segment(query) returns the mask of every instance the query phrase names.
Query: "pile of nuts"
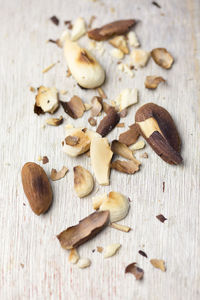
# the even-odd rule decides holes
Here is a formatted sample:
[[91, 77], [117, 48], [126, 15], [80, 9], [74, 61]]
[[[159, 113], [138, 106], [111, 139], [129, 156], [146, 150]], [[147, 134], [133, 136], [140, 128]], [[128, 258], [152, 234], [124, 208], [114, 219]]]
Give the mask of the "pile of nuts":
[[[92, 169], [95, 177], [86, 169], [80, 165], [73, 167], [74, 179], [74, 189], [77, 196], [81, 198], [90, 194], [93, 189], [95, 178], [99, 185], [110, 185], [110, 170], [114, 169], [122, 173], [133, 174], [139, 171], [141, 163], [134, 156], [135, 151], [144, 148], [145, 144], [143, 140], [138, 141], [139, 135], [143, 137], [156, 153], [167, 163], [177, 165], [183, 161], [180, 153], [181, 147], [181, 141], [172, 117], [164, 108], [152, 103], [148, 103], [140, 107], [135, 114], [135, 123], [129, 126], [129, 130], [122, 133], [118, 138], [109, 143], [106, 136], [116, 127], [124, 127], [124, 123], [120, 123], [120, 118], [125, 118], [128, 113], [128, 108], [138, 102], [138, 90], [125, 88], [111, 104], [104, 101], [107, 97], [101, 87], [105, 80], [106, 74], [103, 68], [92, 54], [86, 49], [80, 47], [77, 40], [87, 33], [90, 40], [90, 46], [98, 49], [97, 42], [108, 41], [114, 47], [110, 54], [120, 59], [129, 53], [128, 43], [134, 48], [130, 55], [132, 62], [132, 66], [120, 63], [119, 68], [133, 77], [132, 69], [143, 67], [147, 64], [150, 57], [162, 68], [171, 69], [174, 60], [172, 56], [165, 48], [157, 48], [149, 52], [139, 49], [140, 44], [136, 35], [131, 29], [137, 22], [133, 19], [127, 20], [119, 20], [95, 29], [86, 30], [86, 25], [83, 18], [78, 18], [73, 25], [68, 20], [66, 23], [71, 31], [71, 35], [66, 30], [57, 41], [49, 40], [64, 49], [64, 55], [68, 68], [68, 76], [72, 76], [79, 86], [85, 89], [98, 89], [99, 95], [92, 98], [91, 103], [84, 103], [81, 98], [75, 95], [67, 102], [60, 101], [58, 90], [54, 87], [49, 88], [42, 86], [38, 88], [35, 100], [34, 112], [39, 115], [46, 113], [54, 114], [61, 104], [65, 113], [74, 119], [81, 118], [86, 111], [90, 110], [89, 124], [94, 127], [97, 125], [97, 119], [103, 112], [105, 115], [98, 125], [96, 131], [89, 130], [85, 127], [75, 128], [69, 125], [66, 129], [66, 135], [62, 143], [62, 149], [68, 156], [75, 157], [85, 154], [90, 157]], [[80, 268], [90, 267], [91, 261], [87, 258], [80, 258], [77, 250], [79, 246], [95, 236], [107, 226], [126, 232], [130, 231], [131, 227], [115, 223], [127, 217], [131, 203], [127, 197], [118, 192], [111, 191], [107, 194], [99, 195], [93, 198], [92, 206], [95, 211], [77, 224], [66, 229], [56, 236], [63, 248], [70, 251], [68, 260]], [[53, 197], [50, 181], [42, 167], [35, 163], [29, 162], [22, 167], [22, 182], [25, 194], [29, 201], [31, 208], [35, 214], [39, 215], [47, 212], [51, 205]], [[143, 278], [144, 271], [135, 262], [126, 266], [125, 273], [131, 272], [138, 281]], [[147, 89], [156, 89], [160, 83], [166, 81], [160, 76], [147, 76], [144, 84]], [[104, 248], [98, 247], [97, 251], [103, 252], [105, 259], [114, 255], [122, 245], [115, 243]], [[69, 170], [64, 165], [61, 170], [52, 169], [50, 178], [54, 181], [63, 178]], [[63, 116], [59, 118], [50, 118], [45, 121], [49, 126], [60, 126], [63, 122]], [[165, 272], [165, 264], [163, 260], [151, 259], [151, 264]], [[58, 18], [54, 16], [50, 20], [56, 25], [60, 24]], [[118, 155], [127, 160], [113, 160], [114, 155]], [[160, 215], [156, 217], [162, 222], [166, 220], [165, 216]], [[147, 258], [146, 253], [140, 250], [140, 254]], [[47, 68], [42, 72], [47, 72], [53, 65]], [[94, 16], [90, 23], [89, 28], [93, 22]], [[148, 157], [146, 152], [143, 157]], [[59, 92], [65, 95], [65, 91]]]

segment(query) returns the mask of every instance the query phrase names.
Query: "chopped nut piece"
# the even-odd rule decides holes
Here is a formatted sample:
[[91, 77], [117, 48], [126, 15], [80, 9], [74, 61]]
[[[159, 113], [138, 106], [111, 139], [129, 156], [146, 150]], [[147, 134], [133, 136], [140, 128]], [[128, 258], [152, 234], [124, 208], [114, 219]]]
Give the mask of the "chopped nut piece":
[[111, 107], [112, 109], [112, 106], [111, 106], [105, 102], [103, 102], [102, 106], [103, 104], [103, 111], [107, 114]]
[[87, 258], [80, 258], [77, 264], [78, 267], [82, 269], [85, 268], [89, 267], [91, 264], [91, 260]]
[[80, 257], [76, 248], [72, 248], [74, 249], [71, 249], [69, 254], [68, 261], [73, 264], [75, 264], [79, 261]]
[[89, 122], [91, 126], [96, 126], [97, 125], [97, 121], [92, 117], [91, 116], [88, 120], [88, 122]]
[[63, 122], [63, 117], [61, 116], [58, 118], [50, 118], [46, 120], [46, 123], [49, 125], [54, 126], [58, 126], [62, 124]]
[[130, 160], [135, 160], [134, 155], [133, 157], [133, 152], [124, 144], [116, 140], [114, 140], [111, 145], [111, 149], [113, 152], [113, 153], [121, 156]]
[[117, 48], [123, 52], [124, 54], [128, 54], [129, 52], [128, 45], [127, 47], [127, 42], [124, 36], [122, 34], [121, 36], [117, 36], [109, 40], [109, 43], [113, 46]]
[[131, 69], [127, 64], [121, 63], [118, 65], [118, 69], [123, 72], [127, 74], [132, 78], [134, 75], [133, 71]]
[[124, 53], [119, 49], [112, 49], [110, 52], [111, 56], [112, 56], [118, 59], [123, 59], [124, 55]]
[[118, 123], [119, 123], [120, 117], [119, 115], [114, 108], [111, 108], [108, 112], [106, 116], [102, 119], [97, 128], [96, 132], [100, 134], [103, 138], [104, 137], [113, 130]]
[[43, 164], [45, 164], [49, 162], [49, 160], [47, 156], [43, 156], [42, 161]]
[[174, 60], [171, 54], [164, 48], [156, 48], [151, 51], [151, 55], [156, 64], [157, 64], [163, 68], [168, 69], [170, 69], [174, 61]]
[[38, 156], [38, 161], [42, 161], [42, 156]]
[[91, 101], [92, 105], [91, 114], [92, 117], [98, 116], [102, 110], [102, 98], [97, 96], [94, 96]]
[[100, 253], [104, 252], [103, 251], [103, 247], [97, 246], [97, 251]]
[[94, 181], [92, 176], [90, 172], [81, 166], [77, 166], [73, 168], [74, 172], [74, 189], [77, 195], [77, 196], [81, 198], [86, 196], [92, 192], [94, 185]]
[[112, 168], [120, 172], [129, 174], [133, 174], [139, 170], [139, 167], [141, 163], [138, 160], [138, 163], [134, 163], [136, 162], [131, 160], [127, 161], [123, 161], [118, 160], [111, 162], [111, 168]]
[[85, 109], [87, 111], [91, 109], [92, 107], [92, 105], [88, 103], [84, 103]]
[[136, 280], [142, 280], [144, 275], [144, 271], [141, 268], [137, 267], [137, 263], [132, 263], [128, 265], [125, 270], [125, 273], [131, 273], [135, 276]]
[[65, 176], [68, 171], [68, 168], [64, 166], [63, 166], [61, 170], [59, 171], [55, 170], [57, 169], [53, 169], [51, 170], [51, 174], [50, 176], [51, 180], [56, 181], [61, 179]]
[[135, 48], [139, 47], [140, 45], [140, 44], [137, 37], [136, 33], [132, 31], [131, 31], [127, 34], [129, 45], [134, 47]]
[[141, 140], [137, 142], [129, 147], [130, 150], [132, 151], [139, 150], [144, 148], [146, 144], [145, 143], [143, 140]]
[[60, 47], [62, 48], [63, 47], [66, 40], [67, 39], [71, 38], [70, 37], [70, 34], [68, 30], [64, 30], [61, 35], [59, 39], [57, 41], [56, 39], [56, 44]]
[[110, 23], [103, 26], [101, 28], [97, 28], [89, 31], [88, 34], [89, 38], [93, 39], [97, 41], [100, 41], [108, 39], [114, 35], [118, 35], [122, 34], [127, 33], [132, 26], [136, 24], [136, 21], [132, 19], [128, 20], [121, 20]]
[[42, 70], [42, 73], [46, 73], [47, 72], [51, 69], [57, 64], [55, 63], [50, 64], [49, 66]]
[[80, 17], [75, 20], [71, 34], [71, 40], [74, 41], [78, 40], [81, 37], [86, 33], [86, 29], [85, 22], [83, 18]]
[[64, 102], [60, 101], [62, 106], [63, 106], [65, 112], [71, 117], [75, 119], [82, 117], [85, 110], [85, 107], [82, 101], [77, 95], [73, 96], [69, 102]]
[[54, 113], [57, 108], [58, 108], [59, 104], [58, 97], [58, 93], [56, 88], [47, 88], [43, 86], [40, 86], [38, 90], [38, 94], [36, 96], [36, 100], [34, 108], [34, 112], [38, 114], [45, 113], [45, 112]]
[[110, 210], [110, 222], [112, 223], [124, 219], [128, 213], [130, 205], [127, 197], [126, 197], [120, 193], [112, 191], [112, 192], [109, 193], [107, 197], [100, 206], [100, 211]]
[[107, 194], [102, 194], [104, 195], [100, 195], [93, 197], [93, 209], [98, 210], [102, 203], [106, 200], [107, 200]]
[[156, 259], [151, 259], [150, 262], [154, 267], [159, 269], [164, 272], [166, 271], [165, 262], [164, 260]]
[[128, 113], [128, 109], [126, 108], [124, 109], [120, 112], [120, 118], [125, 118], [126, 117]]
[[121, 111], [130, 106], [137, 103], [138, 101], [138, 90], [136, 88], [132, 89], [127, 88], [123, 90], [122, 90], [115, 100], [116, 104], [119, 106], [120, 110]]
[[99, 94], [99, 96], [103, 99], [107, 99], [107, 97], [104, 91], [100, 86], [97, 90]]
[[31, 86], [30, 89], [31, 92], [35, 92], [37, 90], [35, 88]]
[[95, 212], [91, 214], [87, 217], [83, 219], [76, 225], [68, 228], [59, 234], [57, 237], [62, 247], [63, 248], [67, 250], [70, 249], [77, 247], [82, 244], [89, 240], [95, 236], [107, 226], [109, 221], [109, 212], [107, 211], [101, 211], [99, 212]]
[[114, 256], [117, 252], [121, 246], [122, 245], [118, 243], [116, 244], [111, 244], [105, 247], [104, 250], [104, 258], [108, 258]]
[[97, 180], [100, 185], [109, 185], [110, 167], [110, 163], [113, 153], [110, 148], [110, 147], [106, 138], [97, 137], [93, 137], [91, 141], [90, 152], [92, 166], [95, 176]]
[[147, 63], [150, 57], [150, 53], [144, 50], [140, 49], [134, 49], [131, 53], [131, 58], [133, 63], [135, 67], [144, 67]]
[[54, 24], [58, 26], [59, 24], [59, 20], [56, 16], [52, 16], [50, 19]]
[[80, 137], [74, 136], [70, 136], [70, 135], [65, 138], [65, 143], [68, 145], [73, 146], [77, 145], [80, 139], [78, 138]]
[[165, 78], [164, 80], [163, 77], [157, 76], [147, 76], [145, 80], [145, 87], [149, 89], [156, 89], [161, 82], [165, 82]]
[[66, 93], [69, 91], [65, 90], [60, 90], [59, 94], [60, 93], [62, 95], [68, 94]]
[[65, 129], [71, 129], [75, 127], [71, 124], [69, 123], [65, 125]]
[[142, 158], [146, 158], [147, 160], [148, 156], [148, 154], [149, 153], [145, 152], [139, 156]]
[[110, 226], [111, 227], [124, 232], [128, 232], [132, 229], [128, 226], [127, 226], [115, 223], [111, 223]]
[[73, 25], [72, 25], [70, 20], [66, 20], [63, 22], [65, 23], [63, 24], [68, 26], [68, 30], [69, 28], [71, 30], [73, 27]]
[[125, 123], [119, 123], [115, 126], [121, 128], [125, 127]]
[[166, 218], [161, 214], [159, 215], [156, 216], [156, 218], [161, 222], [163, 223], [168, 219]]
[[147, 258], [148, 258], [147, 254], [145, 252], [141, 250], [139, 250], [138, 253], [143, 256]]
[[120, 134], [119, 138], [119, 142], [120, 142], [128, 146], [129, 146], [135, 143], [137, 140], [139, 136], [140, 135], [138, 131], [137, 126], [135, 123], [134, 126], [132, 128], [125, 132], [121, 134]]
[[71, 76], [71, 72], [69, 68], [67, 71], [67, 75], [65, 76], [70, 77]]
[[96, 16], [91, 16], [91, 17], [88, 24], [88, 28], [90, 29], [91, 28], [93, 23], [96, 18]]

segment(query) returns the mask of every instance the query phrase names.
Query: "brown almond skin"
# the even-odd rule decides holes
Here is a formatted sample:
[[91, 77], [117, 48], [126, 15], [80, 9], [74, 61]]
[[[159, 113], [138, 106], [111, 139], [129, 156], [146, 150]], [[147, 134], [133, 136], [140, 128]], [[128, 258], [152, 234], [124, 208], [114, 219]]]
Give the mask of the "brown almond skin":
[[119, 115], [114, 108], [110, 108], [108, 111], [107, 115], [102, 119], [97, 128], [96, 132], [100, 134], [103, 138], [104, 137], [113, 130], [115, 126], [119, 123], [120, 119], [120, 117]]
[[27, 162], [23, 167], [21, 173], [23, 189], [25, 194], [34, 213], [38, 215], [45, 213], [49, 208], [52, 202], [53, 195], [51, 186], [48, 178], [45, 172], [41, 166], [35, 163], [31, 162]]

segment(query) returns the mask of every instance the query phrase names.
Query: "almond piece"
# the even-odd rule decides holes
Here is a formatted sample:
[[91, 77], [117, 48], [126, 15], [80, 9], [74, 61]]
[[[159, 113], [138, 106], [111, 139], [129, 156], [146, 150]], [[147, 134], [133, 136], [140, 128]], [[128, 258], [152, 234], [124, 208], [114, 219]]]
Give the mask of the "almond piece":
[[90, 152], [91, 162], [94, 173], [97, 180], [100, 185], [109, 185], [110, 167], [110, 163], [113, 153], [110, 148], [110, 147], [106, 138], [97, 137], [93, 137], [91, 141]]
[[104, 255], [104, 258], [108, 258], [114, 256], [117, 252], [121, 246], [121, 244], [117, 243], [115, 244], [111, 244], [107, 246], [104, 248], [104, 253], [103, 251]]
[[104, 137], [113, 130], [115, 126], [119, 123], [120, 117], [119, 115], [114, 108], [110, 108], [106, 116], [102, 119], [97, 128], [96, 132], [100, 134], [103, 138]]
[[79, 97], [75, 95], [75, 96], [72, 97], [69, 102], [64, 102], [60, 101], [61, 105], [62, 105], [64, 110], [68, 115], [74, 119], [78, 119], [78, 118], [82, 117], [85, 110], [85, 107], [82, 101]]
[[123, 59], [124, 55], [124, 53], [119, 49], [112, 49], [110, 52], [111, 56], [116, 58], [119, 59]]
[[145, 147], [145, 143], [142, 139], [141, 141], [139, 141], [129, 147], [130, 150], [133, 151], [143, 149]]
[[143, 269], [142, 269], [137, 266], [137, 262], [136, 264], [135, 262], [130, 264], [126, 267], [125, 272], [126, 273], [130, 273], [134, 275], [137, 281], [138, 280], [142, 280], [144, 275], [144, 273]]
[[169, 69], [171, 68], [174, 61], [174, 60], [171, 54], [164, 48], [156, 48], [151, 51], [151, 55], [156, 64], [157, 64], [163, 68], [165, 69]]
[[38, 90], [38, 94], [36, 96], [35, 100], [34, 112], [39, 115], [40, 114], [47, 112], [51, 113], [51, 114], [55, 112], [55, 111], [58, 107], [59, 106], [58, 95], [57, 89], [53, 87], [54, 88], [49, 88], [42, 86], [40, 86]]
[[139, 167], [141, 163], [140, 162], [136, 160], [137, 162], [130, 160], [132, 161], [128, 160], [130, 161], [124, 161], [116, 160], [111, 163], [111, 168], [123, 173], [132, 174], [133, 174], [138, 171], [139, 171]]
[[140, 44], [137, 37], [136, 33], [132, 31], [131, 31], [127, 34], [129, 45], [134, 47], [135, 48], [139, 47], [140, 45]]
[[94, 185], [93, 177], [92, 176], [90, 172], [81, 166], [77, 166], [73, 168], [74, 172], [74, 189], [77, 195], [77, 196], [81, 198], [86, 196], [92, 192]]
[[135, 143], [140, 135], [140, 133], [139, 132], [136, 124], [134, 124], [129, 130], [121, 134], [120, 134], [119, 138], [119, 142], [120, 142], [128, 146], [129, 146]]
[[146, 66], [147, 63], [150, 57], [150, 53], [144, 50], [140, 49], [134, 49], [131, 53], [131, 58], [134, 66], [137, 67], [142, 67]]
[[111, 227], [124, 232], [128, 232], [132, 229], [128, 226], [115, 223], [111, 223], [110, 226]]
[[91, 260], [88, 258], [80, 258], [77, 264], [78, 267], [82, 269], [85, 268], [89, 267], [91, 264]]
[[97, 90], [99, 94], [99, 96], [103, 99], [107, 99], [107, 97], [104, 91], [100, 86]]
[[94, 117], [99, 115], [102, 110], [102, 98], [97, 96], [94, 96], [91, 101], [92, 107], [91, 112], [91, 116]]
[[93, 209], [98, 210], [102, 203], [106, 200], [107, 200], [107, 194], [102, 194], [104, 195], [100, 195], [93, 197], [92, 202], [93, 200]]
[[124, 144], [116, 140], [114, 140], [111, 145], [111, 149], [113, 152], [113, 153], [121, 156], [130, 160], [135, 160], [134, 155], [133, 157], [133, 152]]
[[117, 96], [115, 100], [117, 106], [118, 105], [120, 109], [120, 111], [121, 111], [130, 106], [137, 103], [138, 101], [138, 90], [136, 88], [132, 89], [127, 88], [123, 90], [122, 90], [118, 96]]
[[37, 164], [32, 162], [27, 162], [23, 167], [21, 173], [23, 189], [25, 194], [34, 213], [38, 215], [45, 213], [49, 208], [52, 202], [53, 195], [51, 186], [47, 176], [45, 172], [42, 167]]
[[72, 75], [79, 85], [84, 88], [94, 88], [98, 87], [102, 85], [105, 79], [105, 73], [103, 69], [99, 63], [96, 60], [89, 52], [89, 51], [80, 47], [77, 43], [73, 42], [66, 38], [64, 48], [64, 53], [65, 57], [68, 67], [70, 70]]
[[46, 123], [49, 125], [54, 126], [58, 126], [62, 124], [63, 122], [63, 117], [61, 116], [58, 118], [50, 118], [46, 120]]
[[84, 19], [81, 17], [80, 17], [76, 19], [73, 25], [73, 28], [71, 34], [71, 40], [74, 41], [78, 40], [81, 37], [86, 33], [86, 28]]
[[150, 262], [155, 268], [159, 268], [161, 271], [165, 272], [166, 271], [165, 262], [164, 260], [158, 259], [151, 259]]
[[162, 78], [164, 77], [156, 76], [147, 76], [145, 80], [145, 87], [149, 89], [156, 89], [161, 82], [165, 82], [166, 81]]
[[124, 54], [128, 54], [129, 52], [128, 45], [127, 47], [127, 42], [124, 36], [122, 34], [121, 36], [117, 36], [109, 40], [109, 43], [116, 48], [117, 48], [123, 52]]
[[80, 257], [76, 248], [72, 248], [74, 249], [71, 249], [69, 254], [68, 261], [73, 264], [75, 264], [79, 261]]
[[51, 172], [51, 177], [50, 175], [51, 180], [56, 181], [61, 179], [65, 176], [68, 171], [68, 168], [64, 166], [63, 166], [61, 170], [60, 171], [56, 171], [56, 169], [52, 169]]

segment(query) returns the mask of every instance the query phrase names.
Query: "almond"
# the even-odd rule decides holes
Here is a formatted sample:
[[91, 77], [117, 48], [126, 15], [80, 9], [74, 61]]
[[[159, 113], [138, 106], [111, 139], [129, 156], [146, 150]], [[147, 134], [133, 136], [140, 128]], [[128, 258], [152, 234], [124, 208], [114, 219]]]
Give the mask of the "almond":
[[50, 183], [46, 174], [42, 167], [37, 164], [32, 162], [27, 162], [23, 167], [21, 173], [23, 189], [25, 194], [28, 199], [31, 208], [35, 214], [39, 215], [46, 212], [49, 208], [52, 202], [53, 195], [52, 193], [52, 189]]

